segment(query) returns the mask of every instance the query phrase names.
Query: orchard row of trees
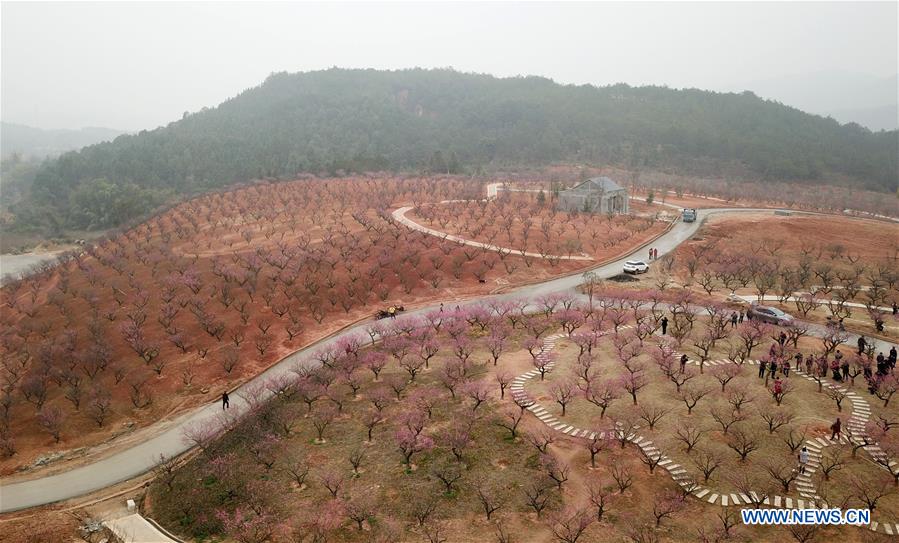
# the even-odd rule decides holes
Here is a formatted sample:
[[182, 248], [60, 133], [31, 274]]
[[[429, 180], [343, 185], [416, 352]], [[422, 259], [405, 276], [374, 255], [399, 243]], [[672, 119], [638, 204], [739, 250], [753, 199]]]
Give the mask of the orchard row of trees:
[[[445, 287], [506, 275], [536, 264], [534, 259], [460, 246], [395, 225], [387, 211], [394, 202], [466, 196], [481, 186], [460, 180], [380, 179], [301, 181], [289, 184], [255, 186], [233, 192], [210, 194], [178, 206], [122, 233], [111, 235], [79, 253], [68, 253], [25, 278], [11, 281], [3, 287], [3, 332], [0, 336], [7, 420], [23, 421], [20, 437], [31, 434], [30, 422], [43, 413], [54, 419], [77, 416], [100, 430], [113, 418], [167, 407], [180, 393], [189, 391], [198, 375], [205, 387], [237, 379], [260, 366], [246, 360], [272, 361], [280, 352], [297, 348], [315, 331], [364, 316], [378, 306], [396, 303], [403, 296], [433, 295]], [[90, 428], [79, 428], [77, 435], [90, 434]]]
[[867, 314], [872, 321], [885, 320], [886, 312], [880, 307], [889, 306], [899, 298], [899, 272], [896, 265], [899, 260], [899, 255], [893, 254], [870, 260], [849, 251], [839, 243], [828, 244], [805, 241], [795, 252], [787, 248], [787, 240], [746, 234], [738, 243], [733, 243], [734, 237], [711, 236], [700, 242], [691, 242], [678, 249], [673, 258], [662, 258], [662, 274], [659, 279], [664, 285], [672, 269], [677, 269], [688, 285], [699, 285], [709, 296], [721, 290], [732, 293], [741, 288], [753, 288], [759, 298], [775, 294], [781, 303], [794, 304], [797, 312], [804, 317], [817, 308], [824, 307], [833, 318], [838, 319], [852, 316], [851, 302], [862, 303]]
[[[576, 541], [596, 522], [621, 507], [619, 527], [636, 542], [649, 526], [657, 529], [686, 510], [689, 488], [658, 492], [634, 514], [630, 505], [636, 473], [628, 461], [608, 462], [609, 467], [588, 476], [585, 501], [571, 499], [572, 473], [626, 448], [633, 433], [658, 430], [671, 413], [640, 394], [650, 376], [645, 354], [676, 388], [688, 411], [673, 431], [706, 483], [730, 463], [706, 446], [713, 431], [697, 421], [714, 420], [739, 462], [753, 462], [762, 442], [784, 443], [794, 455], [807, 435], [793, 424], [795, 415], [771, 391], [773, 409], [737, 380], [743, 367], [740, 363], [710, 370], [732, 410], [713, 408], [710, 416], [698, 415], [697, 402], [719, 394], [699, 383], [702, 369], [678, 369], [674, 345], [642, 334], [657, 327], [656, 315], [677, 314], [698, 327], [722, 328], [719, 308], [701, 309], [690, 300], [664, 294], [605, 291], [586, 306], [569, 296], [547, 296], [533, 301], [501, 301], [372, 324], [366, 334], [344, 338], [298, 362], [290, 371], [242, 392], [248, 411], [197, 424], [184, 435], [203, 455], [190, 469], [178, 470], [166, 459], [159, 465], [156, 491], [166, 520], [197, 537], [224, 532], [242, 542], [261, 543], [289, 537], [327, 540], [342, 531], [372, 530], [372, 536], [396, 539], [407, 529], [428, 541], [443, 541], [460, 513], [478, 512], [500, 541], [509, 534], [509, 514], [532, 510], [559, 542]], [[537, 369], [542, 369], [541, 340], [561, 327], [578, 349], [571, 388], [563, 380], [551, 393], [564, 409], [574, 395], [601, 408], [593, 439], [577, 441], [579, 461], [563, 460], [557, 452], [566, 445], [551, 431], [527, 426], [526, 403], [507, 394], [513, 375], [503, 368], [507, 353], [528, 350]], [[726, 481], [738, 491], [757, 498], [756, 508], [796, 480], [777, 458], [768, 458], [760, 470], [732, 470]], [[844, 505], [867, 499], [875, 505], [890, 489], [859, 477]], [[755, 347], [772, 338], [772, 328], [748, 322], [733, 333]], [[599, 355], [600, 342], [611, 342], [619, 369], [631, 377], [614, 378]], [[525, 466], [509, 466], [498, 475], [492, 463], [496, 448], [520, 456]], [[847, 451], [830, 450], [821, 472], [828, 478], [848, 463]], [[734, 519], [726, 509], [718, 527], [701, 526], [704, 534], [733, 530]], [[609, 418], [603, 415], [622, 398], [634, 405]], [[653, 474], [661, 459], [643, 454], [640, 459]], [[778, 441], [760, 437], [757, 426], [761, 426]], [[884, 417], [874, 424], [890, 427], [895, 421]], [[303, 507], [292, 506], [294, 500], [312, 500]], [[775, 354], [781, 358], [793, 353], [788, 348]], [[385, 490], [398, 499], [383, 499]], [[392, 475], [381, 484], [386, 469]], [[310, 512], [297, 518], [295, 510]], [[207, 485], [194, 484], [202, 476]]]
[[631, 242], [637, 237], [645, 234], [657, 224], [655, 217], [638, 217], [631, 215], [607, 215], [563, 212], [556, 209], [555, 204], [534, 197], [515, 195], [503, 191], [499, 197], [488, 201], [483, 199], [422, 206], [414, 211], [432, 227], [448, 233], [510, 249], [536, 253], [543, 255], [575, 255], [583, 253], [594, 255]]
[[[711, 177], [683, 176], [639, 170], [635, 172], [622, 172], [621, 176], [632, 180], [631, 189], [644, 193], [653, 192], [655, 201], [663, 201], [673, 195], [682, 197], [691, 195], [718, 199], [734, 203], [748, 205], [766, 204], [773, 206], [853, 215], [858, 212], [897, 217], [896, 203], [891, 199], [883, 197], [883, 193], [851, 187], [812, 183], [738, 179], [721, 176]], [[723, 203], [711, 201], [711, 205]]]

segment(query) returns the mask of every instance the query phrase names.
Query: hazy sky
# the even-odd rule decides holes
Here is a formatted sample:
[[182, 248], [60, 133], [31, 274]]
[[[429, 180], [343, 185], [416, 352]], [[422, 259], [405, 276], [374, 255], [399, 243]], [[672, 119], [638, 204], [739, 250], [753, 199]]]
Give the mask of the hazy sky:
[[856, 74], [871, 79], [893, 77], [897, 71], [897, 3], [553, 3], [304, 4], [300, 3], [2, 3], [2, 120], [47, 128], [104, 126], [128, 130], [151, 128], [180, 118], [182, 112], [215, 105], [245, 89], [259, 84], [270, 72], [314, 70], [333, 66], [387, 68], [446, 67], [505, 76], [523, 74], [543, 75], [563, 83], [606, 84], [620, 82], [727, 90], [741, 89], [754, 82], [813, 73]]

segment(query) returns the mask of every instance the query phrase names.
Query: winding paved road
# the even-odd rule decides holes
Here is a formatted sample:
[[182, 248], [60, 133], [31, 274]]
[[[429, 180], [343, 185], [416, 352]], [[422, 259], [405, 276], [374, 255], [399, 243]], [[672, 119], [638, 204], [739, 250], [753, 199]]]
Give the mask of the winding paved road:
[[[7, 484], [0, 483], [0, 514], [78, 497], [136, 477], [152, 469], [158, 462], [160, 455], [178, 456], [191, 448], [183, 438], [184, 430], [195, 424], [214, 418], [221, 413], [220, 403], [216, 402], [184, 414], [168, 424], [166, 430], [132, 447], [78, 468], [32, 480]], [[248, 389], [258, 393], [259, 386], [274, 377], [289, 375], [291, 369], [307, 355], [348, 336], [364, 334], [369, 323], [365, 321], [317, 343], [308, 346], [286, 357], [236, 390], [231, 396], [231, 412], [245, 408], [247, 403], [240, 394]], [[699, 220], [693, 223], [678, 223], [651, 244], [662, 254], [670, 252], [694, 234], [706, 218], [714, 214], [753, 212], [774, 213], [773, 209], [720, 208], [699, 211]], [[466, 303], [479, 303], [487, 299], [512, 299], [529, 298], [573, 289], [582, 283], [582, 271], [571, 275], [535, 284], [524, 286], [507, 293], [479, 298]], [[624, 262], [636, 255], [642, 257], [645, 248], [641, 247], [616, 261], [592, 269], [598, 278], [607, 278], [620, 273]], [[422, 314], [439, 308], [439, 301], [431, 306], [408, 312], [412, 315]]]

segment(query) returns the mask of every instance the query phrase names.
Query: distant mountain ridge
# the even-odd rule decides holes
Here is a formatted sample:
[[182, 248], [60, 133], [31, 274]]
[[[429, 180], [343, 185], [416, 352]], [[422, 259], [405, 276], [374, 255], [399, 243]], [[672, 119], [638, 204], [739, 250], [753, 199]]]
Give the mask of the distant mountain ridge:
[[50, 210], [68, 225], [82, 228], [118, 225], [136, 209], [144, 209], [172, 195], [194, 193], [260, 178], [291, 178], [303, 172], [329, 174], [378, 170], [460, 172], [491, 166], [542, 165], [561, 160], [638, 167], [666, 167], [682, 169], [711, 164], [735, 166], [756, 178], [828, 181], [832, 179], [867, 189], [896, 192], [899, 132], [874, 133], [856, 125], [845, 125], [761, 98], [750, 92], [720, 93], [692, 89], [678, 90], [660, 87], [561, 85], [542, 77], [503, 78], [445, 70], [352, 70], [336, 68], [317, 72], [272, 74], [259, 86], [247, 90], [213, 108], [206, 108], [158, 129], [118, 137], [112, 142], [93, 145], [46, 163], [35, 176], [31, 204], [15, 211], [24, 220], [37, 220]]
[[14, 123], [0, 122], [0, 155], [5, 158], [15, 153], [31, 158], [41, 158], [49, 156], [56, 156], [68, 151], [76, 150], [89, 145], [113, 140], [127, 132], [101, 127], [85, 127], [77, 130], [67, 129], [61, 129], [47, 130]]
[[748, 88], [762, 97], [775, 100], [810, 113], [831, 117], [843, 124], [854, 122], [873, 131], [894, 130], [899, 126], [899, 73], [884, 77], [860, 73], [833, 71], [822, 71], [812, 73], [792, 75], [747, 82], [732, 88]]
[[831, 110], [828, 114], [836, 120], [844, 124], [852, 122], [856, 123], [873, 131], [886, 130], [896, 130], [899, 125], [899, 105], [895, 104], [885, 105], [851, 109], [837, 109]]

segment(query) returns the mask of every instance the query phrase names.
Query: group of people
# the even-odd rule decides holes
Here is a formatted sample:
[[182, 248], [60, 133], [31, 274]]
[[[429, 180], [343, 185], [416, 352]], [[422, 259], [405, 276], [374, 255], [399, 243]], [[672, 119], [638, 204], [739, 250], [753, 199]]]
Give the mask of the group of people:
[[[824, 376], [830, 370], [833, 381], [844, 382], [850, 380], [850, 361], [838, 348], [831, 361], [825, 354], [816, 355], [809, 353], [804, 356], [801, 352], [797, 352], [792, 358], [797, 369], [804, 369], [806, 374]], [[780, 370], [784, 378], [788, 377], [794, 366], [791, 362], [791, 358], [783, 355], [783, 343], [779, 342], [772, 345], [769, 351], [768, 361], [760, 361], [758, 377], [771, 379], [775, 378]], [[894, 345], [885, 357], [881, 351], [876, 358], [876, 374], [870, 366], [863, 367], [862, 372], [865, 379], [869, 382], [876, 377], [881, 377], [894, 372], [897, 360], [897, 350]]]
[[[780, 377], [788, 378], [792, 369], [803, 370], [810, 375], [826, 376], [829, 370], [834, 381], [845, 382], [851, 379], [850, 373], [851, 365], [849, 360], [838, 348], [830, 361], [825, 354], [814, 355], [812, 352], [805, 355], [798, 351], [791, 357], [786, 354], [786, 345], [788, 336], [782, 331], [776, 338], [776, 342], [771, 345], [767, 360], [760, 361], [758, 374], [758, 378], [764, 378], [766, 387], [769, 379], [773, 379], [772, 392], [777, 395], [783, 392], [783, 382]], [[869, 386], [869, 392], [874, 393], [879, 385], [879, 380], [894, 372], [897, 360], [897, 347], [892, 345], [886, 356], [881, 350], [876, 357], [876, 373], [871, 364], [863, 365], [862, 372]], [[804, 446], [798, 453], [799, 473], [805, 473], [809, 460], [809, 450]], [[831, 441], [841, 437], [842, 423], [839, 417], [830, 425]], [[862, 334], [857, 341], [859, 356], [868, 354], [869, 342]], [[730, 314], [730, 323], [733, 328], [750, 315], [735, 311]], [[684, 371], [689, 357], [685, 354], [680, 357], [680, 371]], [[661, 321], [663, 336], [667, 331], [668, 319], [664, 316]], [[829, 326], [837, 327], [841, 330], [845, 330], [842, 319], [838, 323], [828, 322]], [[899, 306], [893, 303], [893, 315], [899, 314]], [[650, 259], [653, 253], [650, 249]]]
[[[764, 378], [768, 373], [768, 378], [775, 379], [779, 370], [781, 371], [784, 377], [788, 377], [792, 367], [789, 357], [785, 356], [785, 346], [787, 338], [785, 333], [781, 332], [776, 343], [772, 343], [768, 355], [768, 361], [761, 360], [759, 364], [759, 369], [758, 378]], [[802, 369], [802, 354], [797, 352], [794, 358], [798, 369]], [[810, 354], [806, 363], [807, 372], [811, 373], [812, 359], [812, 355]]]
[[656, 248], [649, 248], [649, 260], [654, 260], [658, 259], [658, 249]]

